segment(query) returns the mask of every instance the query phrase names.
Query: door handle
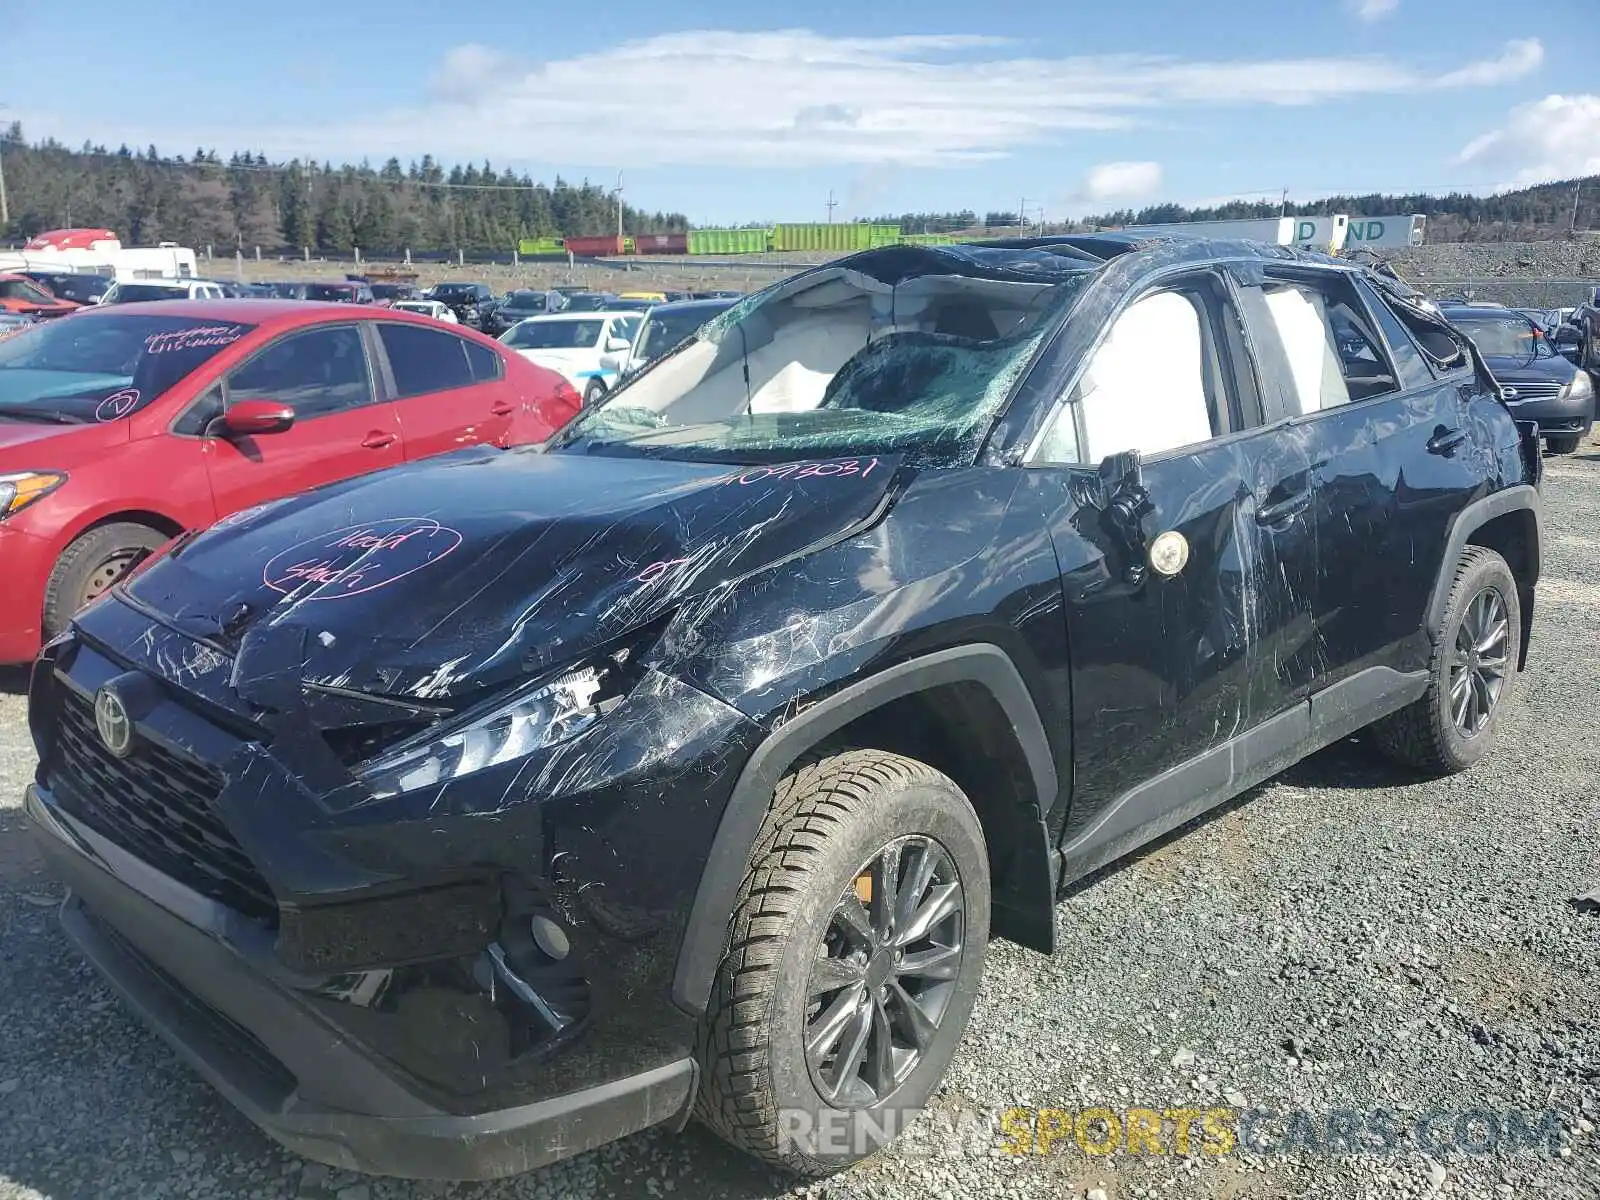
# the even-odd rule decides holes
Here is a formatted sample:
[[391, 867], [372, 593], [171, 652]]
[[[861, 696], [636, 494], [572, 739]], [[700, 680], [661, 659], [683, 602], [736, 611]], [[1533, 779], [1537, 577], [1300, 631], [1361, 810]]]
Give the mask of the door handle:
[[1282, 524], [1301, 514], [1310, 507], [1313, 497], [1309, 488], [1276, 503], [1258, 506], [1256, 510], [1255, 519], [1259, 524], [1268, 526]]
[[362, 447], [370, 449], [381, 449], [389, 447], [398, 440], [395, 434], [383, 431], [371, 431], [362, 441]]
[[503, 417], [512, 415], [516, 410], [516, 406], [508, 402], [502, 400], [493, 403], [490, 410], [493, 415]]
[[1440, 427], [1426, 444], [1427, 451], [1432, 454], [1449, 456], [1467, 441], [1468, 436], [1463, 430]]

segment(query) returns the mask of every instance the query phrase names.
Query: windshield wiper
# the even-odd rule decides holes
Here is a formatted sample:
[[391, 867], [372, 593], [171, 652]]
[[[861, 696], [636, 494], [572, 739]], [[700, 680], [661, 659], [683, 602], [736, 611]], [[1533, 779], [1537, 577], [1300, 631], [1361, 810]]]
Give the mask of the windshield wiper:
[[0, 416], [41, 423], [72, 425], [86, 423], [82, 418], [61, 410], [49, 409], [40, 409], [25, 405], [12, 405], [0, 404]]

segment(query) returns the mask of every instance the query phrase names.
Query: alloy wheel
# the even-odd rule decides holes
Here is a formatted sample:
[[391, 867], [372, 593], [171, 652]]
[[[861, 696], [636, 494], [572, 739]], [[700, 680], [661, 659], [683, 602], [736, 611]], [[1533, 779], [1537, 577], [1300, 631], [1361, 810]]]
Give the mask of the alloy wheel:
[[932, 838], [912, 834], [890, 842], [859, 870], [834, 907], [807, 984], [805, 1055], [813, 1083], [824, 1100], [838, 1109], [880, 1105], [907, 1080], [938, 1032], [965, 956], [965, 899], [958, 873], [948, 852]]
[[1478, 593], [1469, 604], [1456, 633], [1449, 666], [1450, 701], [1453, 720], [1459, 732], [1468, 737], [1476, 736], [1489, 723], [1508, 676], [1509, 619], [1505, 603], [1497, 589], [1487, 588]]

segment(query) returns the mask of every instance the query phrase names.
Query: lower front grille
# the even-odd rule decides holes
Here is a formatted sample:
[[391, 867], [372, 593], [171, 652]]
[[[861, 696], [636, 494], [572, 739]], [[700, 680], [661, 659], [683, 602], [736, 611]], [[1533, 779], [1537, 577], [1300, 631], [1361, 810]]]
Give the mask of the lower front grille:
[[203, 764], [168, 751], [140, 737], [127, 758], [119, 758], [106, 749], [96, 729], [92, 701], [64, 685], [56, 690], [61, 704], [58, 733], [49, 772], [54, 792], [65, 810], [130, 853], [197, 892], [253, 918], [276, 925], [278, 910], [272, 890], [215, 812], [214, 803], [224, 784], [220, 773]]

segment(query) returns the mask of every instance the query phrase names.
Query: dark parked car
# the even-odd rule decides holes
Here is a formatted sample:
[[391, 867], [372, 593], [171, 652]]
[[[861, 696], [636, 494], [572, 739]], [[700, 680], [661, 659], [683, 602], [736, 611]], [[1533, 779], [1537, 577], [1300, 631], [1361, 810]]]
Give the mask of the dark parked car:
[[304, 284], [304, 299], [316, 301], [351, 304], [375, 304], [375, 297], [371, 287], [365, 283], [350, 281], [332, 283], [316, 282]]
[[58, 272], [29, 269], [16, 272], [42, 285], [55, 297], [81, 305], [97, 304], [115, 282], [112, 278], [92, 273]]
[[408, 283], [374, 282], [369, 285], [375, 302], [381, 305], [389, 305], [398, 300], [408, 300], [417, 298], [418, 288]]
[[488, 286], [480, 283], [442, 283], [435, 286], [427, 297], [440, 302], [455, 312], [459, 322], [475, 329], [483, 329], [485, 318], [495, 305], [495, 295]]
[[497, 337], [524, 319], [565, 311], [567, 298], [558, 292], [521, 289], [509, 292], [483, 317], [483, 331]]
[[663, 302], [657, 300], [632, 297], [613, 297], [606, 300], [600, 307], [602, 311], [648, 312]]
[[635, 373], [690, 339], [709, 321], [732, 307], [733, 300], [692, 301], [670, 302], [653, 307], [644, 317], [627, 355], [623, 369], [625, 375]]
[[649, 1125], [699, 1117], [732, 1143], [784, 1168], [821, 1174], [862, 1157], [929, 1099], [967, 1025], [991, 932], [1050, 953], [1054, 899], [1072, 883], [1353, 731], [1422, 771], [1456, 773], [1488, 754], [1526, 644], [1540, 559], [1537, 433], [1515, 422], [1472, 344], [1395, 284], [1334, 260], [1241, 243], [1100, 238], [1093, 253], [1068, 239], [872, 250], [783, 280], [577, 417], [542, 451], [468, 452], [292, 498], [181, 543], [80, 616], [35, 666], [29, 706], [42, 764], [26, 801], [30, 827], [71, 889], [62, 926], [135, 1007], [255, 1121], [306, 1157], [398, 1175], [490, 1176], [524, 1170]]
[[1448, 307], [1443, 309], [1444, 316], [1474, 341], [1501, 386], [1510, 410], [1520, 420], [1536, 422], [1548, 448], [1555, 453], [1572, 453], [1591, 429], [1595, 415], [1595, 388], [1590, 375], [1558, 352], [1541, 327], [1519, 310]]
[[568, 291], [563, 293], [568, 303], [563, 311], [572, 312], [604, 311], [610, 304], [618, 299], [615, 294], [586, 291]]

